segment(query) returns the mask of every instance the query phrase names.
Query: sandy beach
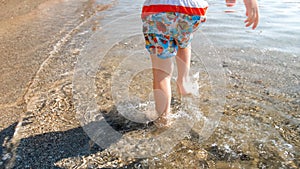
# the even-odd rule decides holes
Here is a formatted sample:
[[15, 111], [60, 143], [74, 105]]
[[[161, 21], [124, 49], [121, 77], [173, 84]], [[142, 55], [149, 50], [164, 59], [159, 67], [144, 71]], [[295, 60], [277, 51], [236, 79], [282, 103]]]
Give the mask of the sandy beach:
[[[142, 143], [144, 138], [149, 142], [158, 135], [154, 125], [137, 123], [126, 119], [118, 110], [115, 98], [114, 83], [137, 66], [122, 67], [129, 55], [136, 57], [144, 54], [143, 39], [136, 34], [125, 38], [120, 36], [119, 41], [111, 46], [101, 59], [106, 61], [99, 64], [97, 58], [89, 55], [102, 52], [99, 46], [108, 41], [106, 36], [102, 36], [101, 31], [112, 37], [114, 33], [108, 29], [106, 24], [115, 19], [120, 14], [130, 14], [139, 7], [138, 3], [133, 3], [132, 8], [127, 1], [114, 1], [104, 2], [92, 0], [0, 0], [0, 119], [0, 168], [161, 168], [300, 168], [300, 121], [299, 58], [297, 51], [293, 53], [251, 47], [260, 40], [243, 38], [249, 46], [237, 46], [233, 47], [208, 44], [203, 45], [193, 51], [192, 65], [198, 78], [200, 97], [197, 101], [197, 107], [202, 113], [199, 121], [190, 126], [178, 127], [179, 134], [169, 135], [166, 139], [158, 140], [158, 148]], [[210, 113], [214, 100], [213, 72], [207, 65], [214, 60], [215, 55], [222, 56], [219, 64], [212, 64], [221, 68], [224, 74], [216, 79], [224, 80], [226, 92], [221, 99], [222, 112]], [[130, 86], [128, 92], [147, 100], [151, 91], [151, 70], [147, 69], [139, 72], [128, 82]], [[91, 93], [88, 86], [76, 86], [75, 80], [82, 72], [86, 77], [94, 80], [95, 93]], [[102, 138], [100, 127], [108, 125], [119, 133], [118, 137]], [[85, 97], [93, 97], [98, 107], [90, 113], [84, 104]], [[184, 109], [174, 90], [172, 104], [174, 110]], [[207, 36], [199, 36], [202, 38], [213, 39], [222, 32], [213, 33], [208, 31]], [[81, 71], [77, 63], [88, 58], [94, 58], [82, 65], [87, 69]], [[174, 145], [166, 153], [163, 149], [169, 138]], [[109, 140], [108, 148], [99, 146], [96, 141]], [[204, 27], [204, 31], [217, 29], [215, 25], [208, 22], [208, 27]], [[265, 35], [263, 31], [251, 32], [243, 36], [251, 34]], [[130, 155], [131, 151], [137, 154], [144, 158], [136, 158]], [[154, 156], [145, 157], [149, 150], [153, 150]], [[148, 62], [149, 58], [141, 57], [140, 61]], [[219, 41], [227, 41], [228, 37], [224, 36]], [[211, 131], [202, 131], [210, 127]], [[93, 64], [98, 68], [93, 71]], [[90, 48], [95, 51], [85, 51]], [[211, 16], [212, 21], [217, 19]], [[194, 109], [188, 108], [187, 112]]]
[[[109, 7], [105, 5], [99, 6], [93, 1], [75, 1], [77, 3], [58, 0], [50, 1], [45, 0], [19, 1], [10, 1], [2, 0], [0, 3], [0, 40], [1, 66], [0, 103], [0, 126], [1, 132], [0, 141], [2, 145], [0, 151], [2, 159], [0, 165], [2, 167], [11, 168], [14, 166], [17, 168], [26, 168], [26, 164], [38, 161], [29, 157], [21, 157], [17, 149], [21, 139], [30, 137], [30, 133], [22, 133], [22, 127], [26, 122], [23, 120], [30, 120], [30, 117], [36, 117], [28, 111], [28, 103], [32, 98], [36, 89], [58, 87], [63, 84], [65, 90], [71, 82], [73, 64], [79, 52], [78, 48], [84, 43], [86, 38], [92, 33], [86, 33], [83, 37], [72, 37], [82, 30], [78, 29], [92, 30], [93, 25], [98, 25], [93, 20], [91, 25], [86, 26], [84, 22], [97, 12]], [[39, 131], [33, 130], [31, 134], [41, 134], [47, 132], [62, 131], [79, 126], [75, 119], [71, 110], [65, 112], [68, 123], [76, 123], [67, 127], [62, 123], [54, 128], [50, 127], [43, 127], [38, 124], [31, 125], [31, 127], [40, 129]], [[36, 82], [43, 78], [40, 71], [43, 71], [46, 66], [51, 66], [59, 68], [63, 72], [58, 73], [57, 70], [42, 72], [43, 76], [49, 76], [48, 80]], [[65, 56], [61, 63], [53, 63], [53, 59], [62, 54]], [[22, 159], [22, 165], [15, 165], [15, 164], [20, 156]], [[41, 158], [38, 165], [43, 168], [47, 166], [51, 168], [48, 162], [42, 167]], [[46, 86], [51, 85], [50, 81], [57, 81], [57, 86]], [[69, 104], [71, 98], [67, 99], [65, 95], [61, 97]], [[79, 38], [82, 40], [75, 40], [75, 38]], [[39, 154], [34, 155], [39, 158]], [[62, 9], [71, 9], [69, 11]], [[58, 83], [63, 80], [62, 84]], [[53, 156], [58, 156], [54, 153]], [[65, 129], [60, 128], [64, 126]]]

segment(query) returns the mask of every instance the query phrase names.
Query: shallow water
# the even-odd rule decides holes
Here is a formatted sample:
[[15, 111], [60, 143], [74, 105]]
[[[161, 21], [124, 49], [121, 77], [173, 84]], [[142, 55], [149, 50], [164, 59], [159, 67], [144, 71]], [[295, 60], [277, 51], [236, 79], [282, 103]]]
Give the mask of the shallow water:
[[[12, 47], [8, 48], [13, 53], [21, 53], [28, 58], [34, 53], [38, 63], [30, 68], [32, 73], [27, 77], [20, 73], [23, 85], [18, 84], [16, 80], [8, 78], [14, 89], [1, 88], [1, 93], [5, 93], [8, 97], [1, 97], [2, 109], [7, 112], [5, 105], [22, 96], [25, 107], [21, 120], [12, 139], [13, 147], [6, 147], [3, 142], [4, 152], [13, 148], [12, 154], [3, 152], [2, 159], [13, 156], [17, 168], [30, 168], [53, 167], [70, 168], [74, 167], [91, 168], [112, 167], [145, 168], [300, 168], [300, 118], [299, 114], [300, 98], [299, 80], [300, 76], [299, 40], [297, 36], [300, 29], [298, 17], [300, 2], [296, 0], [274, 1], [260, 1], [261, 21], [256, 31], [243, 27], [244, 9], [240, 0], [235, 7], [227, 8], [224, 1], [209, 1], [208, 20], [196, 34], [193, 42], [192, 69], [193, 80], [199, 84], [199, 96], [195, 99], [180, 100], [173, 89], [172, 105], [174, 112], [173, 117], [178, 120], [173, 129], [165, 131], [155, 131], [150, 124], [139, 124], [131, 121], [139, 121], [133, 109], [140, 111], [153, 111], [153, 103], [152, 99], [150, 61], [144, 48], [141, 33], [139, 14], [141, 9], [142, 1], [91, 1], [59, 1], [45, 3], [33, 13], [25, 16], [27, 25], [21, 29], [19, 35], [35, 36], [29, 45], [25, 40], [18, 41], [18, 35], [3, 37], [5, 41], [17, 44], [23, 51], [19, 52]], [[88, 138], [101, 146], [92, 147]], [[19, 65], [30, 62], [21, 60]], [[5, 70], [14, 69], [8, 65]], [[4, 128], [9, 120], [0, 126]], [[17, 93], [15, 89], [23, 91]], [[8, 112], [7, 118], [11, 117]]]
[[[178, 142], [178, 146], [165, 155], [147, 159], [141, 162], [140, 166], [152, 168], [178, 166], [187, 167], [248, 168], [299, 168], [299, 91], [299, 72], [300, 68], [299, 61], [299, 40], [297, 33], [300, 29], [298, 18], [300, 1], [260, 1], [261, 20], [259, 26], [255, 31], [244, 27], [243, 22], [244, 18], [244, 6], [240, 0], [235, 7], [227, 8], [223, 2], [217, 1], [209, 1], [208, 19], [195, 38], [193, 44], [192, 72], [200, 75], [199, 83], [201, 96], [198, 109], [203, 113], [203, 120], [196, 124], [192, 130], [198, 137], [188, 139], [190, 143], [195, 145], [188, 148], [186, 146], [180, 147], [182, 142]], [[141, 1], [122, 1], [109, 11], [103, 21], [109, 25], [117, 19], [118, 25], [127, 25], [123, 27], [137, 29], [128, 23], [139, 23], [130, 21], [129, 17], [120, 18], [120, 16], [133, 15], [140, 10]], [[104, 56], [112, 67], [108, 72], [120, 71], [118, 65], [123, 64], [122, 59], [132, 55], [136, 58], [140, 55], [147, 54], [140, 51], [143, 44], [142, 39], [132, 40], [135, 36], [133, 35], [128, 37], [121, 37], [116, 45], [124, 45], [129, 48], [123, 54], [114, 53], [120, 60], [116, 60]], [[131, 80], [133, 94], [147, 99], [149, 93], [140, 91], [142, 87], [151, 85], [151, 76], [148, 69], [148, 74], [144, 75], [135, 75], [141, 77]], [[203, 160], [189, 154], [197, 152], [202, 147], [208, 155]], [[135, 65], [134, 61], [122, 67], [123, 73], [135, 74], [135, 70], [128, 65]], [[107, 37], [123, 30], [119, 27], [114, 27], [109, 30], [104, 27]], [[214, 110], [219, 112], [223, 109], [223, 114], [211, 114], [215, 104], [224, 105], [223, 99], [227, 101], [223, 108]], [[214, 74], [213, 65], [223, 65], [215, 68], [223, 69]], [[226, 94], [222, 92], [214, 94], [213, 90], [223, 90]], [[150, 63], [142, 56], [141, 60]], [[186, 152], [180, 152], [181, 149], [187, 149]], [[114, 81], [112, 81], [110, 85], [114, 86]], [[214, 104], [210, 100], [217, 100]], [[187, 161], [180, 161], [181, 157]], [[104, 64], [103, 69], [108, 69]], [[128, 87], [126, 82], [123, 87]], [[219, 79], [214, 77], [219, 75]], [[122, 99], [124, 95], [120, 94]]]

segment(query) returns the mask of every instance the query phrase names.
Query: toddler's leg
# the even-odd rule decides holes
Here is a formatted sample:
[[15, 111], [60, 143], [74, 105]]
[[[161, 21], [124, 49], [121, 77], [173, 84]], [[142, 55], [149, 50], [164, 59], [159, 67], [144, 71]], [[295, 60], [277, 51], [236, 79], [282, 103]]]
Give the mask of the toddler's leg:
[[154, 95], [156, 110], [159, 114], [164, 116], [168, 114], [170, 112], [171, 94], [171, 77], [173, 69], [173, 66], [171, 58], [165, 59], [161, 59], [159, 58], [155, 55], [151, 55], [152, 64], [153, 78], [153, 83]]
[[190, 93], [193, 91], [189, 91], [190, 81], [189, 74], [190, 69], [191, 51], [191, 46], [189, 46], [185, 48], [178, 48], [178, 50], [176, 58], [177, 67], [178, 71], [177, 84], [179, 94], [184, 95], [192, 94]]

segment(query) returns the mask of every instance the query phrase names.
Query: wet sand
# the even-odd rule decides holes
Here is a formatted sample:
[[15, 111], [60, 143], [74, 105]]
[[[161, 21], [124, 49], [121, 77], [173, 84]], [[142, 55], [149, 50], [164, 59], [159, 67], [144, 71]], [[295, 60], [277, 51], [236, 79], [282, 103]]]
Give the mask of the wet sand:
[[[0, 168], [56, 168], [187, 168], [275, 168], [280, 166], [284, 168], [299, 168], [300, 162], [299, 124], [295, 121], [287, 119], [299, 119], [299, 91], [292, 89], [284, 93], [273, 90], [272, 86], [276, 86], [276, 82], [272, 81], [272, 69], [267, 69], [262, 61], [251, 67], [247, 61], [236, 57], [241, 55], [241, 49], [217, 48], [220, 53], [228, 57], [223, 66], [226, 70], [227, 90], [225, 110], [222, 114], [222, 120], [211, 137], [203, 143], [196, 127], [168, 153], [149, 158], [137, 159], [119, 156], [115, 151], [104, 150], [91, 141], [84, 128], [93, 128], [93, 123], [88, 126], [82, 126], [76, 113], [72, 88], [74, 69], [78, 58], [87, 41], [100, 26], [101, 10], [109, 9], [110, 5], [99, 5], [94, 0], [70, 1], [25, 1], [21, 2], [1, 0], [0, 5], [1, 12], [0, 27], [1, 78], [0, 91], [0, 131], [1, 155]], [[131, 122], [123, 118], [116, 110], [111, 91], [112, 81], [111, 77], [120, 62], [127, 56], [123, 51], [129, 49], [137, 51], [144, 41], [139, 37], [134, 36], [124, 40], [113, 47], [105, 57], [106, 61], [96, 73], [97, 103], [101, 108], [99, 112], [105, 114], [105, 119], [100, 119], [96, 122], [108, 121], [118, 131], [126, 136], [137, 137], [149, 133], [151, 127]], [[199, 68], [202, 97], [200, 108], [206, 116], [208, 110], [210, 86], [208, 82], [209, 76], [203, 64], [198, 60], [193, 60], [193, 66]], [[146, 71], [136, 77], [132, 83], [131, 92], [138, 91], [137, 95], [146, 96], [151, 89], [139, 90], [140, 86], [150, 86], [151, 80], [151, 71]], [[250, 55], [263, 56], [277, 56], [276, 52], [249, 49], [249, 52], [242, 52], [245, 56]], [[285, 70], [279, 68], [276, 73], [284, 82], [296, 83], [294, 75], [285, 76]], [[266, 77], [250, 75], [263, 72]], [[280, 112], [284, 112], [288, 117], [283, 118]], [[272, 63], [280, 68], [280, 63]], [[297, 72], [292, 72], [297, 76]]]
[[[15, 122], [19, 116], [22, 109], [22, 98], [25, 92], [27, 83], [30, 81], [39, 65], [45, 58], [37, 59], [33, 59], [35, 58], [32, 54], [34, 50], [28, 52], [28, 48], [35, 47], [39, 45], [36, 38], [30, 38], [31, 32], [27, 34], [21, 33], [25, 31], [31, 31], [25, 27], [27, 21], [27, 27], [30, 20], [32, 18], [30, 12], [36, 8], [38, 4], [42, 3], [44, 1], [32, 1], [27, 3], [29, 4], [23, 3], [21, 5], [19, 1], [1, 1], [0, 5], [1, 11], [0, 27], [1, 39], [1, 64], [1, 77], [2, 81], [0, 90], [1, 96], [1, 121], [1, 129], [9, 126], [3, 124], [7, 121], [12, 117]], [[6, 111], [13, 108], [13, 107], [18, 108], [17, 111], [12, 111], [15, 113], [7, 113]], [[21, 57], [21, 55], [27, 51], [30, 57]], [[28, 63], [28, 66], [24, 65], [24, 63]], [[14, 117], [13, 114], [17, 114]], [[33, 70], [31, 67], [32, 64]]]
[[[22, 145], [18, 148], [21, 139], [33, 136], [28, 133], [23, 133], [25, 124], [30, 124], [34, 128], [39, 128], [39, 131], [32, 130], [31, 134], [38, 134], [56, 131], [65, 131], [60, 127], [67, 128], [73, 128], [78, 127], [78, 123], [67, 118], [76, 118], [71, 115], [71, 110], [64, 113], [69, 113], [63, 121], [69, 123], [77, 123], [69, 126], [61, 122], [57, 127], [50, 127], [40, 126], [27, 121], [32, 117], [38, 117], [30, 111], [30, 102], [35, 92], [44, 88], [51, 89], [61, 85], [65, 86], [61, 90], [68, 90], [66, 94], [70, 95], [69, 84], [71, 83], [72, 71], [76, 57], [79, 54], [79, 50], [92, 33], [98, 23], [95, 21], [87, 20], [98, 11], [104, 10], [110, 6], [105, 5], [99, 6], [93, 1], [67, 1], [55, 0], [49, 1], [45, 0], [19, 1], [10, 1], [2, 0], [0, 3], [1, 14], [0, 23], [0, 65], [1, 69], [0, 100], [0, 124], [1, 134], [0, 139], [1, 145], [1, 159], [0, 166], [10, 168], [15, 165], [17, 157], [21, 157], [17, 149], [26, 149]], [[16, 165], [17, 169], [26, 167], [26, 160], [30, 161], [28, 157], [22, 157], [23, 165]], [[44, 72], [45, 81], [40, 80], [41, 71], [46, 70], [49, 66], [54, 69]], [[71, 99], [67, 100], [65, 95], [60, 97], [65, 101], [66, 107], [70, 106]], [[58, 57], [63, 57], [58, 63], [51, 63]], [[43, 160], [38, 160], [29, 158], [40, 164]], [[53, 117], [50, 117], [49, 125], [52, 123]], [[39, 119], [42, 123], [48, 121]]]

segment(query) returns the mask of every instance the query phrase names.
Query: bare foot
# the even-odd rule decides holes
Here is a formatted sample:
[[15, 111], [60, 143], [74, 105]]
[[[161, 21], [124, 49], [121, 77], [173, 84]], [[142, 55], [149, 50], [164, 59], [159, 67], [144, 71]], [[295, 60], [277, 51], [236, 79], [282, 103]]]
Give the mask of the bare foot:
[[168, 116], [169, 113], [163, 113], [162, 115], [153, 122], [156, 127], [159, 128], [168, 128], [171, 124], [171, 123], [167, 116]]
[[191, 95], [192, 93], [192, 91], [190, 91], [190, 87], [188, 87], [189, 82], [184, 83], [186, 84], [178, 82], [177, 83], [177, 91], [180, 96], [182, 96]]
[[182, 83], [177, 82], [177, 91], [180, 96], [189, 96], [193, 95], [197, 96], [198, 94], [198, 89], [199, 87], [197, 82], [190, 82], [192, 81], [188, 82]]

